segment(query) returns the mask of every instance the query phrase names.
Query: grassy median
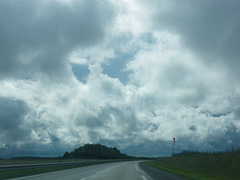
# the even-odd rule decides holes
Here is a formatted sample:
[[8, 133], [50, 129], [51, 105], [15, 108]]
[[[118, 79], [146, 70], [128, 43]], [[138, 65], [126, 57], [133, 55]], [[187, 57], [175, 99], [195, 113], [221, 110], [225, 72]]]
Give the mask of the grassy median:
[[172, 173], [194, 180], [238, 180], [240, 179], [240, 151], [235, 151], [237, 152], [219, 153], [208, 154], [200, 153], [184, 153], [172, 156], [173, 157], [167, 157], [161, 158], [153, 161], [149, 161], [146, 163], [152, 166]]
[[14, 170], [4, 171], [0, 172], [0, 179], [4, 179], [20, 177], [26, 176], [39, 174], [44, 173], [52, 172], [57, 171], [68, 169], [80, 167], [84, 166], [82, 165], [70, 165], [68, 166], [61, 166], [47, 167], [31, 168], [24, 169], [18, 170]]
[[[63, 170], [75, 168], [93, 165], [106, 163], [113, 162], [115, 161], [97, 162], [95, 161], [93, 162], [92, 163], [90, 159], [89, 163], [85, 164], [81, 164], [65, 165], [60, 165], [44, 167], [28, 168], [24, 169], [14, 170], [0, 171], [0, 179], [4, 179], [21, 177], [26, 176], [34, 175], [38, 174], [51, 172]], [[44, 160], [40, 162], [43, 163], [51, 163], [60, 162], [57, 160]], [[18, 164], [27, 164], [22, 162], [20, 162], [20, 160]], [[73, 160], [70, 162], [78, 162], [74, 160]], [[34, 163], [39, 164], [34, 161], [31, 162]], [[30, 161], [27, 161], [28, 163], [32, 161]], [[9, 163], [12, 164], [14, 163]]]

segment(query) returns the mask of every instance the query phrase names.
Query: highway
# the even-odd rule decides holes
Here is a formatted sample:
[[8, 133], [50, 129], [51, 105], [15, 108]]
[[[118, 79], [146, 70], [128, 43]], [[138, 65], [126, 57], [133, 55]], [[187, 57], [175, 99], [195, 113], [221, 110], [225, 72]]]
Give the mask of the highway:
[[183, 180], [183, 178], [176, 176], [172, 174], [161, 171], [158, 170], [138, 161], [126, 161], [124, 162], [118, 162], [102, 164], [89, 166], [78, 168], [60, 171], [30, 176], [19, 178], [15, 178], [15, 180], [53, 180], [57, 179], [58, 180], [162, 180]]
[[137, 161], [129, 161], [125, 162], [118, 162], [103, 164], [89, 166], [78, 168], [73, 169], [54, 172], [25, 177], [15, 179], [19, 180], [56, 180], [54, 179], [63, 180], [125, 180], [123, 179], [130, 180], [152, 180], [139, 166]]

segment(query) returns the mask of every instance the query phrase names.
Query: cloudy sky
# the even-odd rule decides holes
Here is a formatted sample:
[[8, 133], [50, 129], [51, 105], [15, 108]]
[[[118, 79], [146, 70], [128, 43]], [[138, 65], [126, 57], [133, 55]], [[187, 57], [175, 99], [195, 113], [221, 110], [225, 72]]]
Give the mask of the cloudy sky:
[[171, 155], [172, 137], [176, 138], [176, 151], [180, 152], [184, 150], [213, 150], [240, 147], [240, 0], [186, 0], [182, 1], [172, 0], [63, 0], [0, 0], [0, 157], [25, 156], [57, 156], [87, 143], [100, 143], [105, 145], [119, 148], [124, 153], [137, 156], [162, 156]]

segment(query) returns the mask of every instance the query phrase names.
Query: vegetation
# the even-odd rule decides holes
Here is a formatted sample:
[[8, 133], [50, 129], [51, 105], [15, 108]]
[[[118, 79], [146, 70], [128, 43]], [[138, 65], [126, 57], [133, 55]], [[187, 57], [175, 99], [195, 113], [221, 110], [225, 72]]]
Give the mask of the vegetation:
[[15, 158], [7, 159], [2, 159], [0, 160], [0, 164], [1, 166], [8, 165], [18, 165], [31, 164], [52, 163], [57, 163], [74, 162], [79, 162], [84, 161], [86, 160], [72, 159], [64, 159], [61, 157], [56, 158], [40, 157], [27, 157], [24, 156]]
[[[38, 174], [51, 172], [63, 170], [75, 168], [86, 166], [94, 165], [99, 164], [108, 163], [106, 162], [89, 162], [91, 163], [83, 164], [77, 164], [69, 165], [53, 166], [43, 167], [31, 168], [16, 170], [1, 171], [0, 174], [0, 179], [16, 178], [19, 177], [34, 175]], [[111, 162], [110, 160], [109, 162]]]
[[[50, 172], [79, 167], [91, 165], [98, 164], [113, 162], [118, 161], [115, 159], [125, 159], [123, 160], [130, 159], [151, 159], [149, 158], [141, 157], [135, 158], [137, 157], [132, 157], [122, 153], [115, 147], [113, 148], [109, 147], [99, 144], [87, 144], [80, 147], [69, 153], [67, 152], [61, 157], [52, 158], [46, 157], [17, 157], [10, 159], [0, 159], [0, 165], [4, 166], [5, 165], [14, 165], [33, 164], [60, 163], [64, 163], [61, 165], [41, 167], [31, 167], [22, 169], [2, 170], [0, 173], [0, 179], [15, 178], [24, 176], [37, 174]], [[96, 161], [96, 159], [110, 159], [106, 161]], [[71, 162], [74, 164], [63, 164]], [[84, 163], [87, 158], [87, 163]], [[116, 160], [109, 160], [114, 159]]]
[[[99, 161], [94, 160], [97, 159], [129, 159], [134, 158], [122, 153], [115, 147], [113, 148], [107, 147], [103, 145], [97, 144], [87, 144], [82, 147], [80, 147], [76, 149], [70, 153], [66, 152], [63, 156], [63, 157], [52, 158], [44, 157], [45, 158], [39, 157], [17, 157], [10, 159], [0, 159], [0, 165], [14, 165], [19, 164], [17, 165], [26, 164], [31, 164], [54, 163], [64, 163], [61, 165], [41, 167], [30, 167], [25, 169], [21, 169], [3, 170], [0, 173], [0, 179], [13, 178], [37, 174], [50, 172], [79, 167], [103, 163], [115, 162], [117, 160]], [[75, 163], [76, 161], [76, 164], [63, 164], [66, 162], [71, 162]], [[81, 163], [82, 161], [86, 161], [88, 158], [87, 163]]]
[[162, 158], [152, 161], [146, 162], [150, 165], [161, 169], [173, 173], [183, 176], [189, 179], [198, 180], [203, 180], [208, 179], [215, 180], [227, 180], [240, 179], [240, 172], [239, 174], [240, 166], [240, 151], [234, 151], [236, 152], [216, 153], [211, 154], [207, 153], [202, 153], [184, 152], [180, 154], [175, 155], [171, 157], [166, 157]]
[[87, 144], [85, 145], [81, 147], [81, 146], [70, 153], [66, 152], [63, 156], [63, 158], [71, 159], [73, 158], [77, 158], [94, 159], [128, 159], [133, 158], [124, 154], [123, 154], [115, 147], [113, 148], [109, 147], [99, 144]]

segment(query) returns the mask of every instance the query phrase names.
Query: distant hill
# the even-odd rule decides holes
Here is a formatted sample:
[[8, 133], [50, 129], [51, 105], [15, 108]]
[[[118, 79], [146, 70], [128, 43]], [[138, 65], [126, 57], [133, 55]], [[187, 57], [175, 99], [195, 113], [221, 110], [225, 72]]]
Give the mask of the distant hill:
[[114, 148], [99, 144], [87, 144], [85, 145], [81, 147], [81, 146], [73, 151], [69, 153], [67, 151], [63, 156], [63, 158], [69, 159], [76, 158], [81, 158], [100, 159], [129, 159], [133, 157], [127, 156], [128, 155], [121, 153], [115, 146]]

